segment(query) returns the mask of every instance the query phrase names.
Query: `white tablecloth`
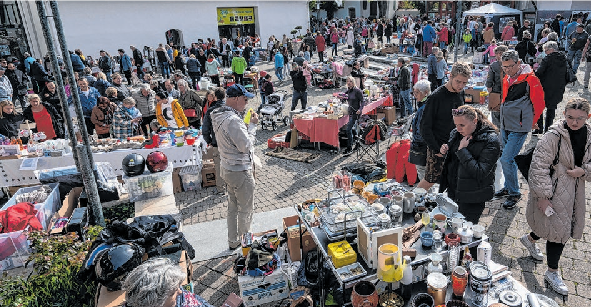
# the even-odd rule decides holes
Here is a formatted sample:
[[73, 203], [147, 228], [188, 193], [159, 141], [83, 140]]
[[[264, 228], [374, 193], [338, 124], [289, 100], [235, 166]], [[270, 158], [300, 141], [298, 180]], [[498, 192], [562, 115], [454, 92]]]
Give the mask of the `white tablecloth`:
[[[201, 163], [202, 153], [204, 142], [201, 136], [193, 146], [174, 147], [149, 149], [124, 150], [120, 150], [104, 153], [93, 153], [95, 162], [109, 162], [117, 175], [123, 175], [122, 166], [121, 162], [125, 156], [131, 153], [138, 153], [145, 157], [150, 153], [154, 151], [161, 151], [165, 153], [169, 162], [172, 162], [175, 168], [190, 165], [197, 165]], [[0, 187], [5, 187], [38, 184], [40, 183], [33, 170], [27, 171], [19, 169], [23, 159], [15, 159], [13, 160], [0, 160]], [[38, 157], [37, 170], [48, 169], [75, 165], [74, 160], [72, 155], [67, 155], [60, 157]]]

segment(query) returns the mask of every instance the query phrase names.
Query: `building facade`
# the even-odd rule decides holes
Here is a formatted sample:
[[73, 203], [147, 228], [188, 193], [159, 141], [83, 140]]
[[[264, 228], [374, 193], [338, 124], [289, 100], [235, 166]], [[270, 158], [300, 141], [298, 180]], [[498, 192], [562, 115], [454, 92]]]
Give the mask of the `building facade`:
[[[288, 34], [297, 26], [307, 27], [309, 20], [308, 1], [58, 1], [62, 21], [69, 49], [80, 48], [85, 54], [96, 56], [102, 48], [114, 56], [119, 48], [128, 50], [130, 45], [134, 45], [141, 50], [145, 46], [155, 47], [160, 43], [165, 43], [170, 40], [176, 40], [181, 45], [188, 46], [199, 38], [205, 39], [211, 38], [217, 41], [222, 37], [234, 37], [238, 35], [260, 35], [262, 42], [266, 42], [271, 35], [281, 38], [283, 34]], [[39, 58], [46, 54], [46, 49], [35, 3], [31, 1], [17, 1], [23, 21], [23, 26], [27, 35], [28, 47], [34, 57]]]

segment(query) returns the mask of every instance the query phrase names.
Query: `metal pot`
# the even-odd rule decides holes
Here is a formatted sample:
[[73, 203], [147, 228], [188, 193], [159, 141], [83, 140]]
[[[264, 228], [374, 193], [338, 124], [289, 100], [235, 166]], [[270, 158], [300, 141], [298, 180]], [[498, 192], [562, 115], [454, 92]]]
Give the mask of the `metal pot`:
[[354, 285], [351, 297], [352, 307], [377, 307], [379, 301], [379, 297], [377, 291], [375, 287], [371, 282], [367, 281], [361, 281]]

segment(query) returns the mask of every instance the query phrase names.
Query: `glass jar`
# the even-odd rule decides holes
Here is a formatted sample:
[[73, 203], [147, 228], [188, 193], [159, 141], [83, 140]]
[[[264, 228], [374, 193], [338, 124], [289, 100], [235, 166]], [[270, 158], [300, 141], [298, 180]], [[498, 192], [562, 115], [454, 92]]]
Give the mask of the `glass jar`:
[[460, 298], [463, 297], [466, 287], [468, 283], [468, 276], [467, 272], [465, 268], [461, 266], [457, 266], [453, 271], [452, 276], [452, 287], [453, 293], [456, 297]]
[[434, 230], [433, 233], [433, 245], [434, 247], [436, 252], [440, 252], [442, 250], [443, 246], [443, 238], [442, 233], [438, 230]]
[[391, 219], [392, 227], [400, 227], [402, 226], [403, 214], [402, 208], [400, 206], [393, 204], [392, 206], [391, 204], [389, 211]]

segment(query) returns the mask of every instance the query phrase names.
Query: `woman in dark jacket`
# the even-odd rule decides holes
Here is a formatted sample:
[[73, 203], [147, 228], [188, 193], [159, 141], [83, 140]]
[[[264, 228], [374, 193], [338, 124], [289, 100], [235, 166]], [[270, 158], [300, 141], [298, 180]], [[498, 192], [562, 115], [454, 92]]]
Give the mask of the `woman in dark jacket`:
[[518, 52], [519, 56], [523, 63], [533, 65], [533, 62], [529, 62], [525, 60], [528, 55], [534, 59], [537, 51], [536, 48], [535, 43], [531, 41], [532, 36], [530, 32], [526, 30], [527, 31], [523, 31], [523, 37], [522, 41], [517, 44], [515, 48], [516, 51]]
[[0, 134], [7, 137], [11, 138], [13, 137], [18, 138], [18, 134], [20, 126], [23, 120], [23, 116], [15, 113], [14, 109], [14, 105], [11, 101], [7, 100], [0, 101]]
[[188, 59], [186, 64], [188, 73], [192, 81], [193, 86], [193, 90], [197, 84], [197, 81], [199, 81], [201, 73], [201, 64], [197, 59], [195, 55], [191, 54]]
[[496, 163], [500, 155], [500, 144], [497, 129], [482, 112], [470, 106], [465, 105], [451, 111], [456, 128], [450, 134], [450, 139], [447, 144], [442, 145], [440, 152], [446, 157], [443, 172], [441, 179], [440, 192], [447, 190], [448, 196], [458, 204], [459, 212], [464, 215], [468, 222], [477, 224], [485, 206], [485, 202], [493, 198]]
[[548, 131], [549, 126], [552, 126], [557, 105], [562, 101], [566, 86], [567, 60], [563, 53], [559, 52], [558, 45], [555, 41], [548, 41], [543, 46], [544, 51], [546, 54], [535, 74], [539, 78], [543, 88], [546, 111], [546, 122], [545, 127], [542, 115], [537, 122], [538, 128], [534, 133], [542, 133]]
[[[41, 101], [40, 97], [36, 94], [29, 94], [27, 97], [30, 105], [22, 112], [25, 119], [38, 124], [34, 132], [44, 132], [48, 139], [64, 139], [64, 129], [62, 117], [52, 105]], [[52, 126], [47, 125], [46, 116], [51, 119]], [[37, 119], [42, 119], [39, 121], [35, 120]]]

